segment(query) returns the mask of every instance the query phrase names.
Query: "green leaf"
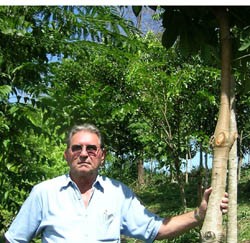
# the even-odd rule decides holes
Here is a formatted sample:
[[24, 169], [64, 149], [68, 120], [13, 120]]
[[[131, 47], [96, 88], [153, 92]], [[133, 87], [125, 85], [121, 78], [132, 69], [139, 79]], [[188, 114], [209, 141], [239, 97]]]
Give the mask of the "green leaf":
[[7, 85], [1, 85], [0, 88], [0, 98], [2, 98], [8, 95], [12, 90], [11, 86]]
[[12, 106], [9, 110], [9, 113], [13, 115], [18, 111], [18, 107], [16, 105]]
[[162, 38], [162, 44], [167, 48], [169, 48], [173, 46], [177, 39], [180, 34], [179, 31], [179, 27], [181, 23], [182, 19], [182, 18], [181, 14], [177, 13], [164, 13], [166, 16], [164, 22], [165, 31], [164, 32]]
[[12, 164], [13, 163], [7, 163], [6, 166], [9, 171], [16, 173], [18, 173], [18, 167], [17, 166]]
[[140, 13], [142, 9], [142, 6], [132, 6], [133, 13], [134, 13], [137, 18]]
[[243, 51], [249, 48], [250, 46], [250, 38], [245, 39], [244, 41], [238, 50], [241, 51]]
[[6, 149], [7, 149], [10, 142], [10, 139], [7, 139], [3, 141], [3, 144]]
[[30, 111], [28, 112], [27, 113], [27, 117], [32, 124], [37, 127], [41, 127], [41, 123], [42, 119], [41, 113], [37, 111], [37, 112]]

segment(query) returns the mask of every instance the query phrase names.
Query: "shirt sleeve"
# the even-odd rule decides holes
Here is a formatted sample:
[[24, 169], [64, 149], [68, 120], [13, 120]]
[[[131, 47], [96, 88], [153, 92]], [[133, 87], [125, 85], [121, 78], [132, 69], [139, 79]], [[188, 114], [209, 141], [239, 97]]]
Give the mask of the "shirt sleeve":
[[126, 192], [125, 204], [122, 210], [123, 220], [121, 233], [130, 237], [134, 237], [149, 243], [154, 241], [156, 236], [157, 236], [158, 232], [163, 220], [164, 219], [160, 217], [146, 209], [137, 198], [133, 192], [128, 189]]
[[19, 212], [14, 220], [5, 234], [6, 239], [10, 242], [13, 243], [22, 243], [31, 241], [32, 238], [40, 232], [37, 231], [42, 218], [41, 202], [39, 198], [39, 192], [36, 187], [34, 187], [31, 192], [30, 194], [23, 204]]

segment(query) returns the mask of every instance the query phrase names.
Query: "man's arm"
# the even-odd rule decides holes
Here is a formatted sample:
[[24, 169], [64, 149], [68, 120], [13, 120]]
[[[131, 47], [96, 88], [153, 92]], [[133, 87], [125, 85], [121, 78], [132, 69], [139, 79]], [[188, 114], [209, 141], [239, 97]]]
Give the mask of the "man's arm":
[[42, 212], [40, 198], [40, 192], [39, 188], [35, 187], [34, 187], [29, 195], [23, 204], [18, 213], [5, 234], [4, 235], [5, 239], [5, 243], [8, 242], [30, 242], [31, 240], [34, 236], [37, 231], [38, 227], [40, 224], [42, 216]]
[[156, 238], [158, 240], [162, 239], [171, 238], [175, 237], [187, 231], [192, 228], [193, 228], [197, 226], [202, 222], [198, 220], [194, 217], [194, 211], [192, 211], [187, 213], [169, 218], [165, 218], [160, 228]]
[[[168, 218], [165, 218], [162, 224], [156, 237], [156, 240], [171, 238], [175, 237], [201, 224], [203, 221], [205, 217], [209, 197], [212, 191], [212, 188], [208, 188], [210, 189], [206, 189], [204, 193], [202, 203], [201, 201], [200, 207], [193, 211], [180, 215]], [[220, 206], [223, 213], [227, 213], [228, 203], [228, 196], [226, 192], [225, 195], [222, 200]]]

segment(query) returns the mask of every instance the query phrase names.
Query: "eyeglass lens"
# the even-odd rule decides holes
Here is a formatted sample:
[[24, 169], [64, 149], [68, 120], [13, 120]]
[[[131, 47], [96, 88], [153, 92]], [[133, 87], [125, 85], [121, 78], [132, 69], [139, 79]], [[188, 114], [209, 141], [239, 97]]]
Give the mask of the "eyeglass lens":
[[[72, 145], [71, 147], [71, 151], [74, 153], [81, 153], [84, 146], [85, 145]], [[96, 153], [98, 148], [97, 147], [96, 145], [87, 145], [85, 146], [86, 148], [87, 153]]]

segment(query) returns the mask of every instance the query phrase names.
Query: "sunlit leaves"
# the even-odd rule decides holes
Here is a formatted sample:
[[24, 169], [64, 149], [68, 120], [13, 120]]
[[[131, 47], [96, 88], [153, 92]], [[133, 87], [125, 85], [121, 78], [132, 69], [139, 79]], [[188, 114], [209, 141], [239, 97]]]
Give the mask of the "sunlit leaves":
[[9, 95], [12, 89], [11, 86], [7, 85], [4, 85], [0, 86], [0, 101], [2, 101], [2, 99], [3, 99]]

